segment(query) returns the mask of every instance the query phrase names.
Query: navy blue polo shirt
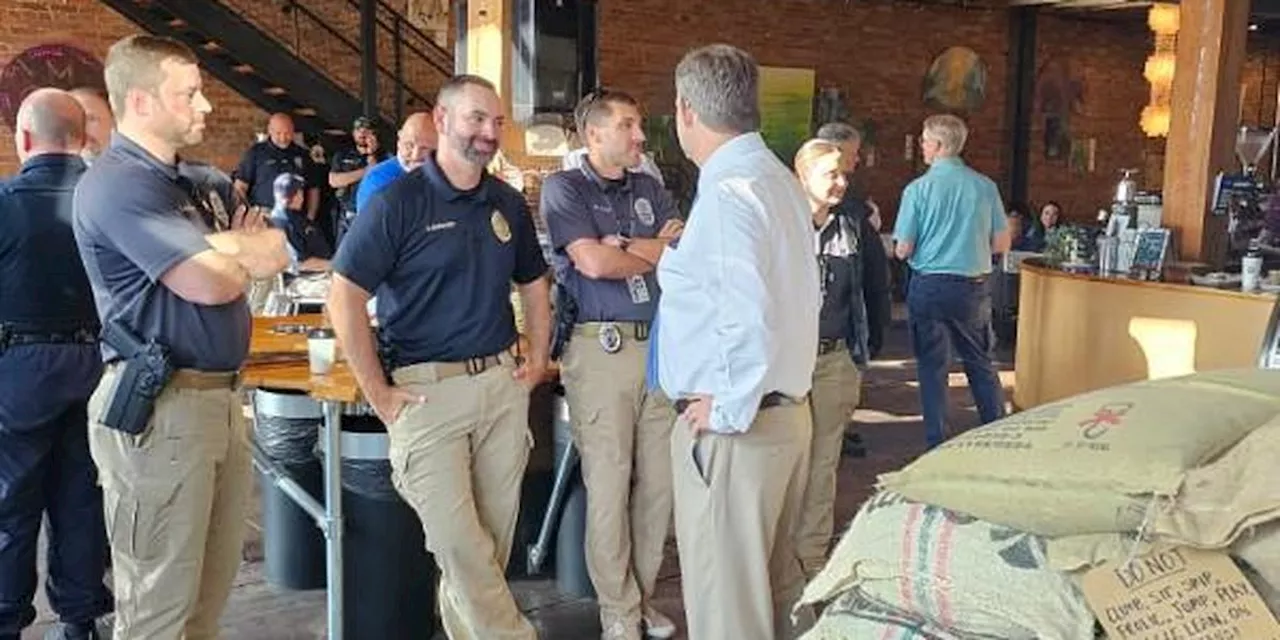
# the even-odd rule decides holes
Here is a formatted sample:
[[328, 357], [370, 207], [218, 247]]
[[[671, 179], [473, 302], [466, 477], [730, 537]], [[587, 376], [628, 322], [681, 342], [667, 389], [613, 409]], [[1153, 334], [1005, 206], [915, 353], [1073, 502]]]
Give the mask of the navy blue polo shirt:
[[[330, 172], [335, 173], [346, 173], [369, 167], [368, 157], [353, 147], [349, 147], [335, 154], [332, 160]], [[357, 181], [349, 186], [335, 189], [335, 195], [342, 206], [344, 212], [354, 212], [356, 208], [356, 197], [361, 181]], [[379, 163], [389, 158], [389, 154], [380, 148], [374, 155]]]
[[215, 166], [198, 161], [180, 159], [178, 166], [179, 175], [191, 181], [202, 200], [206, 215], [206, 224], [215, 231], [229, 230], [236, 210], [240, 205], [241, 201], [233, 186], [230, 176]]
[[274, 204], [273, 184], [276, 177], [283, 173], [293, 173], [303, 176], [307, 181], [306, 187], [310, 189], [319, 186], [316, 182], [309, 151], [294, 143], [283, 150], [268, 139], [254, 144], [243, 156], [237, 168], [237, 178], [249, 185], [248, 198], [251, 205], [271, 208]]
[[21, 329], [33, 331], [73, 331], [79, 328], [94, 328], [98, 323], [91, 288], [83, 266], [77, 256], [72, 224], [72, 205], [75, 186], [87, 168], [79, 156], [66, 154], [43, 154], [28, 159], [13, 179], [0, 185], [0, 323], [17, 325]]
[[579, 310], [578, 321], [650, 321], [656, 309], [659, 290], [655, 272], [643, 275], [649, 296], [648, 302], [637, 302], [626, 280], [592, 280], [572, 266], [566, 247], [581, 238], [598, 239], [611, 235], [625, 235], [632, 238], [654, 238], [665, 223], [679, 216], [674, 201], [658, 181], [647, 174], [627, 171], [621, 180], [608, 180], [597, 174], [585, 158], [581, 167], [558, 172], [547, 177], [542, 184], [540, 211], [545, 219], [553, 250], [552, 258], [557, 280], [575, 298]]
[[[96, 298], [98, 314], [104, 323], [118, 319], [145, 340], [150, 338], [169, 347], [176, 366], [211, 371], [237, 371], [249, 351], [250, 317], [245, 298], [221, 305], [203, 306], [184, 300], [159, 282], [164, 273], [183, 261], [211, 248], [204, 236], [210, 231], [199, 203], [202, 198], [191, 181], [180, 176], [176, 166], [164, 163], [121, 133], [115, 131], [109, 148], [86, 172], [75, 191], [73, 223], [77, 244]], [[113, 349], [103, 344], [104, 358], [109, 362], [119, 357]]]
[[511, 346], [517, 338], [510, 298], [511, 283], [527, 284], [544, 275], [547, 269], [528, 208], [521, 193], [486, 173], [477, 187], [463, 192], [452, 186], [438, 167], [433, 153], [424, 165], [381, 190], [355, 219], [334, 257], [333, 270], [376, 296], [381, 341], [392, 350], [392, 365], [397, 367], [426, 362], [456, 361], [497, 353]]

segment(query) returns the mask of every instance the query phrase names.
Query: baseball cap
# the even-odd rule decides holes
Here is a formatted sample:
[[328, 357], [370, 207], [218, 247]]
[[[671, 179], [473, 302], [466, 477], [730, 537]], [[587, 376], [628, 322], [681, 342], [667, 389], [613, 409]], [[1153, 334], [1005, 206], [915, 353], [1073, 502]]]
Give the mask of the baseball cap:
[[303, 178], [297, 174], [285, 173], [280, 175], [274, 180], [273, 187], [274, 197], [278, 200], [287, 200], [291, 198], [305, 187], [305, 182]]
[[353, 132], [361, 129], [374, 130], [374, 123], [371, 118], [364, 116], [360, 116], [355, 119], [351, 128]]

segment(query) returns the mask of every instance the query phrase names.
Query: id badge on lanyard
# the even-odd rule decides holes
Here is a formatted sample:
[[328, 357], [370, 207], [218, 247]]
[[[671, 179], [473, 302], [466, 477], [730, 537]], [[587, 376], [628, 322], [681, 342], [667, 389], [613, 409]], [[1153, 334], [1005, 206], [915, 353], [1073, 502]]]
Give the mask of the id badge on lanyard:
[[636, 304], [644, 304], [650, 302], [651, 298], [646, 279], [641, 275], [632, 275], [626, 279], [627, 285], [632, 302]]

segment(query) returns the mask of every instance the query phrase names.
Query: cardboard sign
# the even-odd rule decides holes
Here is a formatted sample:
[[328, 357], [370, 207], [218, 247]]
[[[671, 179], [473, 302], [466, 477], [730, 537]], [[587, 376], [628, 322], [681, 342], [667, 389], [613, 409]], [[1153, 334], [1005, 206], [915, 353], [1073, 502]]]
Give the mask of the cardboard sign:
[[1085, 597], [1112, 640], [1280, 640], [1280, 626], [1252, 586], [1226, 554], [1183, 547], [1166, 547], [1141, 556], [1128, 563], [1109, 563], [1089, 572], [1083, 579]]

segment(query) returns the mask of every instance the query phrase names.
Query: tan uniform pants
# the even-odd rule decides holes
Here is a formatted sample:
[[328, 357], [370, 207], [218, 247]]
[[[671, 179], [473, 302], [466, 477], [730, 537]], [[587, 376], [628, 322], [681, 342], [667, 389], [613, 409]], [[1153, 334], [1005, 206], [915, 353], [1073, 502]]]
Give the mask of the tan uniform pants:
[[672, 432], [671, 449], [674, 476], [675, 517], [689, 640], [789, 640], [797, 637], [814, 622], [808, 612], [793, 624], [789, 610], [802, 593], [805, 583], [794, 540], [807, 477], [812, 428], [806, 403], [785, 405], [760, 411], [747, 433], [735, 435], [701, 434], [695, 438], [684, 419], [677, 419]]
[[438, 596], [443, 627], [451, 640], [536, 640], [536, 632], [518, 609], [504, 576], [519, 510], [521, 483], [533, 440], [528, 428], [529, 390], [513, 378], [513, 366], [502, 364], [474, 376], [464, 375], [440, 379], [435, 364], [421, 364], [398, 369], [392, 374], [396, 384], [426, 398], [425, 403], [408, 406], [388, 429], [393, 480], [399, 493], [416, 512], [423, 526], [427, 549], [433, 554], [442, 574]]
[[853, 362], [849, 350], [841, 348], [818, 357], [813, 377], [810, 405], [813, 427], [813, 436], [810, 451], [810, 466], [797, 539], [798, 553], [807, 578], [812, 579], [823, 568], [834, 528], [834, 505], [837, 487], [837, 474], [843, 448], [843, 442], [846, 426], [860, 399], [861, 372]]
[[157, 399], [148, 429], [137, 437], [97, 424], [114, 388], [118, 369], [108, 368], [90, 402], [90, 448], [103, 485], [105, 520], [111, 545], [116, 612], [113, 637], [122, 640], [197, 640], [217, 637], [220, 618], [241, 559], [252, 467], [240, 394], [228, 388], [199, 390], [170, 384]]
[[648, 341], [637, 341], [628, 325], [624, 325], [621, 350], [610, 355], [600, 346], [597, 323], [579, 326], [562, 359], [562, 376], [572, 421], [574, 442], [580, 452], [587, 499], [586, 562], [599, 602], [602, 628], [607, 629], [619, 622], [629, 629], [639, 629], [644, 604], [652, 595], [661, 564], [672, 513], [672, 489], [670, 435], [675, 415], [671, 402], [659, 391], [647, 392], [645, 382]]

